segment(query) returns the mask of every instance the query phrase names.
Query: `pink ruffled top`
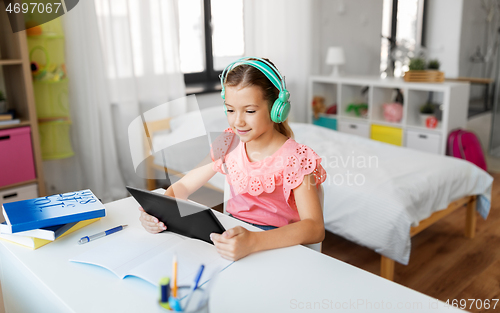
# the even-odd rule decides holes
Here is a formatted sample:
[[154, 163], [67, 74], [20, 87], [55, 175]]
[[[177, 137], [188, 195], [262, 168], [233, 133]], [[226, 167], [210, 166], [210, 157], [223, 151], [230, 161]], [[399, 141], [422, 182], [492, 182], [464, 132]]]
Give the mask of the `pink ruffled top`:
[[326, 172], [320, 164], [321, 158], [310, 148], [296, 142], [292, 139], [288, 139], [273, 155], [260, 161], [250, 162], [247, 155], [244, 141], [242, 143], [229, 127], [224, 133], [216, 139], [212, 145], [211, 154], [213, 162], [213, 170], [225, 174], [231, 190], [231, 199], [227, 202], [226, 210], [237, 218], [247, 222], [262, 225], [268, 225], [280, 227], [300, 220], [292, 190], [301, 184], [305, 175], [313, 174], [315, 178], [317, 187], [326, 180]]

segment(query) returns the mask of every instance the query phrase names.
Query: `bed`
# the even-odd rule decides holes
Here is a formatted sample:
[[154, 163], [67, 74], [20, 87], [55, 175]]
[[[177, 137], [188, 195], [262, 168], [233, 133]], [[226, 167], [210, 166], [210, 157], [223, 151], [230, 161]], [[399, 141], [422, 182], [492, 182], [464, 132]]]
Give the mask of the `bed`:
[[[451, 157], [431, 154], [387, 144], [309, 124], [290, 123], [296, 141], [308, 145], [323, 158], [322, 164], [329, 176], [324, 184], [324, 212], [325, 228], [329, 231], [373, 250], [381, 255], [381, 276], [393, 280], [394, 261], [407, 265], [409, 261], [412, 237], [445, 216], [462, 207], [466, 208], [465, 236], [472, 238], [475, 234], [476, 210], [483, 219], [487, 217], [490, 209], [492, 177], [486, 172], [469, 162]], [[148, 160], [148, 177], [153, 177], [155, 169], [163, 171], [166, 165], [172, 175], [182, 176], [200, 161], [200, 157], [209, 153], [208, 141], [229, 126], [221, 108], [217, 107], [185, 114], [177, 118], [146, 124], [154, 151], [163, 151]], [[224, 176], [218, 173], [209, 182], [210, 188], [224, 191]], [[154, 181], [150, 179], [148, 187], [153, 188]], [[179, 151], [188, 151], [180, 157]]]

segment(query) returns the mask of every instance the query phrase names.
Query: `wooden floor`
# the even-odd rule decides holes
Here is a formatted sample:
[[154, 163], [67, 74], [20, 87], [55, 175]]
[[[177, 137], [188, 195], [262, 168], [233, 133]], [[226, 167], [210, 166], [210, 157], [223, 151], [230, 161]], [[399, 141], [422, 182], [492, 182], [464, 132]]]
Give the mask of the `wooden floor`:
[[[467, 311], [478, 312], [500, 312], [500, 300], [496, 309], [485, 310], [469, 309], [471, 303], [468, 299], [500, 299], [500, 174], [492, 174], [495, 178], [492, 194], [492, 206], [489, 217], [486, 221], [478, 216], [476, 235], [474, 239], [468, 239], [464, 236], [465, 208], [460, 209], [413, 237], [410, 261], [407, 266], [396, 263], [394, 281], [407, 287], [443, 301], [457, 299], [466, 299]], [[380, 270], [380, 255], [369, 249], [353, 243], [331, 233], [327, 232], [323, 245], [323, 253], [378, 275]], [[208, 198], [214, 199], [218, 196], [214, 191], [199, 189], [191, 198], [202, 203]], [[214, 209], [222, 211], [222, 205]]]
[[[500, 174], [493, 174], [494, 179], [492, 195], [492, 206], [488, 220], [478, 219], [475, 239], [464, 238], [465, 209], [460, 209], [412, 238], [412, 247], [410, 261], [407, 266], [396, 263], [394, 281], [405, 286], [443, 301], [455, 299], [467, 299], [467, 310], [474, 312], [500, 312], [500, 300], [495, 310], [477, 309], [468, 309], [471, 303], [468, 299], [500, 299]], [[323, 253], [378, 275], [380, 270], [380, 255], [371, 250], [353, 243], [331, 233], [327, 232], [323, 245]]]

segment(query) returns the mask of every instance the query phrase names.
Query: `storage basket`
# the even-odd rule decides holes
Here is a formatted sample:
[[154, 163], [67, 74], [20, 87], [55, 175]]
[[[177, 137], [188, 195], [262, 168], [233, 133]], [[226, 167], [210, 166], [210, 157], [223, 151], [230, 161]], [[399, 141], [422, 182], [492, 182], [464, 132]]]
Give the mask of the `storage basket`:
[[58, 18], [42, 24], [38, 26], [42, 34], [33, 36], [28, 36], [28, 48], [30, 52], [30, 61], [34, 61], [45, 65], [49, 65], [49, 63], [53, 63], [57, 65], [65, 64], [65, 39], [61, 19]]
[[405, 72], [404, 77], [404, 81], [409, 82], [443, 82], [444, 80], [444, 73], [440, 71], [434, 70], [411, 70], [413, 71], [409, 71]]
[[41, 119], [59, 117], [69, 117], [70, 115], [68, 97], [68, 81], [66, 80], [56, 82], [40, 82], [34, 81], [33, 85], [34, 87], [35, 100], [37, 113], [37, 117]]
[[73, 156], [74, 154], [71, 143], [70, 136], [70, 130], [71, 120], [64, 118], [56, 119], [40, 122], [39, 125], [40, 139], [41, 143], [42, 157], [44, 160], [59, 159], [67, 158]]
[[337, 119], [321, 114], [318, 119], [314, 119], [313, 117], [313, 124], [324, 127], [329, 128], [335, 130], [337, 130]]
[[37, 38], [28, 40], [28, 45], [30, 48], [30, 59], [32, 75], [34, 81], [57, 82], [66, 79], [66, 70], [64, 60], [64, 40], [50, 40], [50, 44], [43, 45], [38, 41], [46, 41], [46, 39], [39, 39]]

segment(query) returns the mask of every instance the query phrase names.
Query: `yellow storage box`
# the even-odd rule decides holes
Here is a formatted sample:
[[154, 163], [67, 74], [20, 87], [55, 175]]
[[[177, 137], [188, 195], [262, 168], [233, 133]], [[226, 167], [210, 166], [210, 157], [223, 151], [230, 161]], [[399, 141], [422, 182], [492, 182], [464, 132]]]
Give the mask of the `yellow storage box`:
[[403, 132], [401, 128], [392, 127], [380, 125], [371, 125], [371, 139], [391, 144], [399, 146], [402, 146], [403, 140]]

